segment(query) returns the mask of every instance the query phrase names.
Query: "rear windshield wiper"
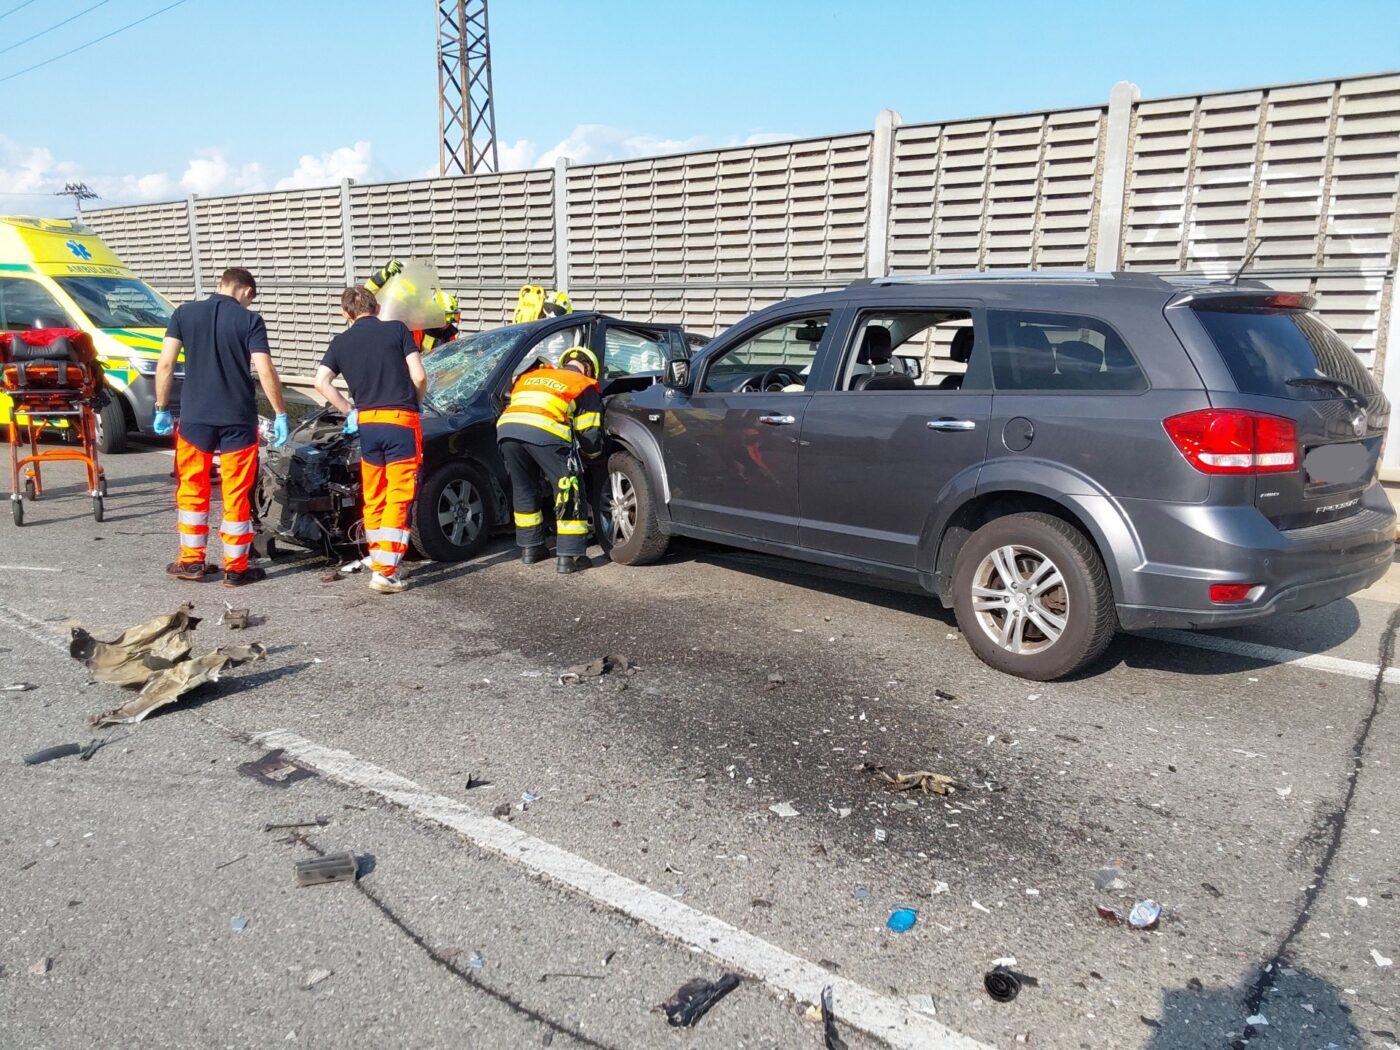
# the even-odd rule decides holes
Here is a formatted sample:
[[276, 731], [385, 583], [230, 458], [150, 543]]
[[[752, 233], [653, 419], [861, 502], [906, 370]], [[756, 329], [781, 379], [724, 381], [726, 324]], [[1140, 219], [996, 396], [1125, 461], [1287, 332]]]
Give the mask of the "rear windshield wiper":
[[1347, 399], [1351, 401], [1359, 408], [1365, 409], [1369, 402], [1369, 398], [1355, 386], [1344, 381], [1328, 377], [1296, 377], [1286, 380], [1286, 385], [1292, 387], [1304, 387], [1327, 390], [1340, 393]]

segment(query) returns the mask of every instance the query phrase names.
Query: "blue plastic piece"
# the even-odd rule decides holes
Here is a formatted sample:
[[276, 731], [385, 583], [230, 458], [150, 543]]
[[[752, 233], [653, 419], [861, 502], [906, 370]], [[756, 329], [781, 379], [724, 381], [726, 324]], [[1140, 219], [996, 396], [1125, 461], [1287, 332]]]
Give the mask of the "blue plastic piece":
[[913, 928], [917, 921], [917, 910], [910, 908], [899, 908], [892, 911], [887, 923], [888, 929], [896, 933], [904, 933]]

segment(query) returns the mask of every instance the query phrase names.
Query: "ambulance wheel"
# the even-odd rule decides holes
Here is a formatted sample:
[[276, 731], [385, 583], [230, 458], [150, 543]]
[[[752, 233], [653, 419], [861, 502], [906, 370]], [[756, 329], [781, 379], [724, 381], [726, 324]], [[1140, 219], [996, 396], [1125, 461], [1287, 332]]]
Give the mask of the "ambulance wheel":
[[102, 454], [119, 454], [126, 450], [128, 441], [127, 422], [121, 402], [117, 396], [110, 396], [108, 401], [96, 414], [97, 447]]
[[425, 557], [435, 561], [453, 562], [466, 560], [476, 555], [489, 539], [492, 523], [488, 500], [489, 488], [475, 465], [460, 461], [448, 463], [427, 477], [420, 485], [415, 502], [411, 532], [414, 547]]
[[17, 526], [23, 526], [24, 522], [24, 515], [23, 504], [21, 500], [13, 499], [11, 501], [13, 522]]
[[26, 478], [24, 484], [24, 495], [27, 500], [34, 501], [38, 499], [37, 489], [33, 478]]
[[104, 501], [102, 495], [92, 496], [92, 510], [94, 521], [100, 523], [104, 521]]

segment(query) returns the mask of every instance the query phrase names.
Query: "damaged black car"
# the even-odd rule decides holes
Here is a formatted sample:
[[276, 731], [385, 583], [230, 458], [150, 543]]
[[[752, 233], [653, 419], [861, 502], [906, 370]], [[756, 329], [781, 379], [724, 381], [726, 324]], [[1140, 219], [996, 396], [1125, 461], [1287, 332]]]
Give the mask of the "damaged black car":
[[[486, 331], [455, 340], [424, 356], [429, 388], [422, 409], [423, 460], [411, 524], [412, 544], [421, 556], [436, 561], [462, 561], [477, 554], [493, 533], [510, 525], [509, 479], [496, 445], [495, 421], [507, 402], [514, 379], [538, 359], [555, 365], [563, 351], [578, 344], [591, 348], [601, 361], [603, 398], [644, 388], [659, 380], [669, 360], [687, 359], [699, 339], [676, 326], [626, 320], [591, 312], [577, 313]], [[279, 543], [324, 552], [329, 558], [348, 547], [364, 548], [358, 436], [343, 434], [344, 417], [329, 406], [309, 411], [296, 421], [289, 441], [279, 449], [263, 443], [253, 509], [260, 530], [255, 547], [264, 555], [275, 554]]]

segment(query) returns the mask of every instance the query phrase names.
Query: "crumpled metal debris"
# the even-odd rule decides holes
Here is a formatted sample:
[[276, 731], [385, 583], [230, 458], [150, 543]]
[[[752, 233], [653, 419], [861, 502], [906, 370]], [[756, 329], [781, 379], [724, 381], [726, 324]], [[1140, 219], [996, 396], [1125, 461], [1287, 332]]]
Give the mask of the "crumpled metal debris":
[[189, 691], [207, 682], [217, 682], [225, 669], [260, 660], [266, 656], [266, 648], [261, 642], [248, 645], [221, 647], [192, 659], [184, 659], [153, 674], [136, 697], [113, 710], [96, 715], [89, 719], [90, 725], [99, 726], [140, 722], [156, 710], [171, 703]]
[[114, 640], [106, 642], [94, 638], [81, 627], [73, 628], [69, 651], [73, 658], [82, 661], [97, 681], [122, 686], [143, 686], [160, 670], [167, 668], [187, 657], [191, 647], [190, 633], [201, 620], [191, 615], [193, 605], [187, 602], [178, 607], [175, 612], [158, 617], [124, 631]]
[[559, 684], [577, 682], [585, 678], [594, 678], [613, 673], [620, 673], [630, 677], [640, 668], [625, 655], [614, 654], [594, 659], [586, 663], [570, 666], [558, 678]]
[[885, 783], [886, 789], [892, 792], [901, 792], [917, 790], [925, 794], [947, 795], [956, 790], [965, 789], [965, 785], [955, 778], [939, 773], [923, 770], [891, 774], [882, 767], [866, 763], [866, 770], [879, 776]]
[[727, 973], [714, 983], [700, 978], [692, 980], [681, 986], [672, 998], [662, 1006], [671, 1027], [692, 1027], [717, 1002], [740, 985], [741, 981], [737, 974]]
[[822, 988], [820, 999], [820, 1011], [825, 1047], [829, 1050], [848, 1050], [847, 1045], [837, 1030], [834, 1016], [833, 995], [832, 986], [828, 985]]

